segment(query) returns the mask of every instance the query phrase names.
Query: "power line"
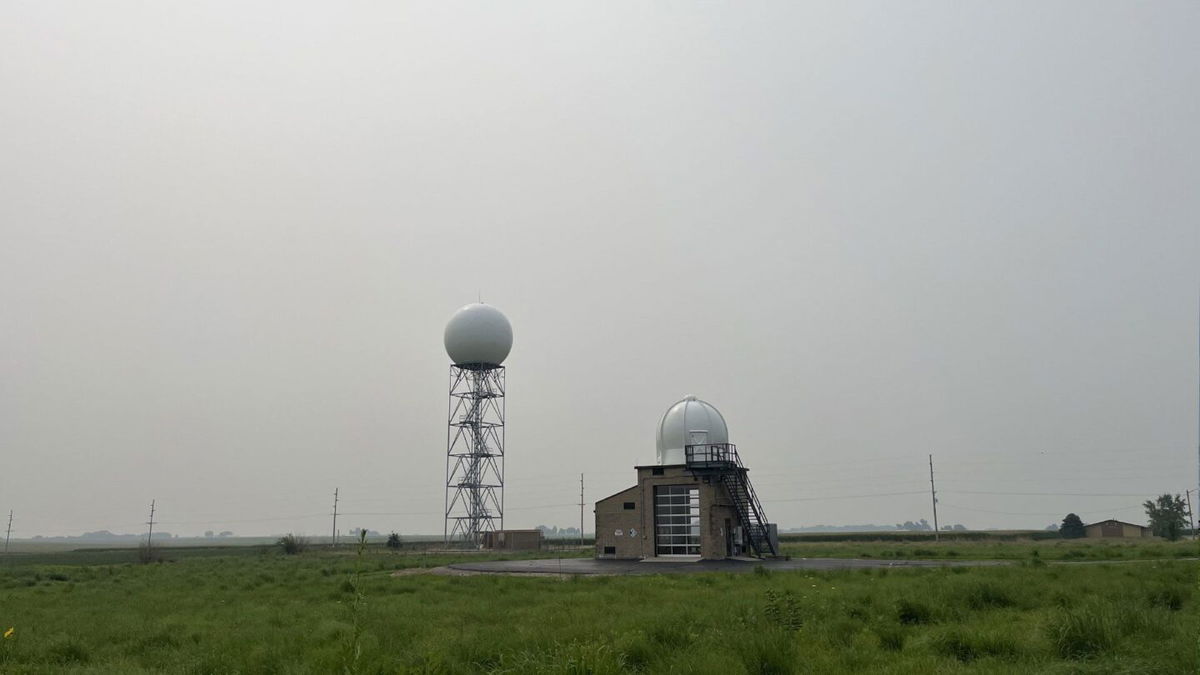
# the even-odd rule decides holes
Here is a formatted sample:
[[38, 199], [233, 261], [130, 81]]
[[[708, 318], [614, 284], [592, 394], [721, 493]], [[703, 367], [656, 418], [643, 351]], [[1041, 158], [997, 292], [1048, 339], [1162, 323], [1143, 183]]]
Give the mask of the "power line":
[[[329, 513], [311, 513], [259, 518], [226, 520], [222, 519], [212, 519], [192, 521], [154, 521], [160, 525], [193, 525], [250, 523], [322, 518], [327, 517]], [[349, 512], [339, 511], [338, 516], [417, 516], [442, 515], [442, 512], [420, 511], [376, 512]], [[513, 507], [509, 507], [505, 510], [525, 510], [543, 508], [557, 508], [567, 506], [578, 506], [577, 501], [567, 503], [552, 503]]]
[[[342, 512], [341, 515], [346, 516], [416, 516], [441, 515], [440, 512], [418, 512], [409, 511], [405, 512]], [[568, 503], [545, 504], [533, 505], [517, 507], [506, 507], [506, 510], [525, 510], [547, 508], [556, 508], [570, 506], [577, 506], [578, 502], [566, 502]]]
[[776, 499], [768, 499], [760, 500], [764, 503], [799, 502], [806, 501], [822, 501], [844, 499], [852, 499], [867, 498], [889, 496], [914, 495], [922, 495], [928, 493], [924, 489], [919, 491], [897, 492], [867, 494], [851, 495], [841, 495], [825, 497], [810, 497], [798, 498]]
[[1006, 496], [1038, 496], [1091, 497], [1145, 497], [1145, 494], [1131, 493], [1065, 493], [1013, 492], [981, 491], [957, 490], [942, 490], [946, 492], [957, 494], [989, 495]]
[[[946, 505], [958, 509], [969, 511], [994, 514], [1032, 516], [1054, 516], [1063, 515], [1059, 512], [1054, 512], [1050, 513], [1042, 512], [1037, 513], [1025, 512], [1015, 512], [1001, 511], [968, 507], [946, 503]], [[1117, 508], [1109, 508], [1105, 510], [1111, 512], [1116, 512], [1142, 508], [1142, 504], [1133, 506]]]
[[288, 520], [325, 518], [327, 513], [312, 514], [290, 515], [285, 516], [243, 519], [226, 520], [216, 519], [211, 519], [196, 521], [155, 521], [160, 525], [199, 525], [222, 524], [231, 524], [265, 522]]

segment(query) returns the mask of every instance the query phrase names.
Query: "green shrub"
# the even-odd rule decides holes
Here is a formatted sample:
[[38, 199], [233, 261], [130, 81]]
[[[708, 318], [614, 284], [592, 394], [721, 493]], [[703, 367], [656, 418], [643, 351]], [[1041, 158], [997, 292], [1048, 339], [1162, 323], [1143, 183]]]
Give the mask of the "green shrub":
[[803, 622], [801, 609], [799, 603], [792, 593], [788, 592], [781, 593], [769, 588], [766, 592], [766, 603], [764, 614], [770, 622], [784, 629], [794, 631], [800, 629]]
[[164, 631], [159, 631], [140, 638], [136, 641], [129, 651], [132, 656], [142, 652], [160, 649], [176, 649], [180, 644], [179, 640], [171, 633]]
[[699, 636], [691, 624], [684, 621], [677, 620], [654, 625], [647, 632], [649, 638], [663, 647], [674, 649], [684, 648], [692, 644]]
[[46, 651], [46, 659], [49, 663], [59, 665], [88, 663], [90, 656], [86, 647], [80, 642], [74, 638], [62, 638], [51, 642]]
[[287, 555], [295, 555], [303, 552], [309, 547], [309, 541], [307, 537], [301, 536], [290, 533], [280, 537], [275, 544]]
[[863, 624], [849, 617], [834, 617], [820, 624], [820, 632], [826, 643], [838, 650], [849, 648], [858, 634], [862, 632]]
[[1184, 595], [1181, 589], [1170, 587], [1163, 587], [1151, 591], [1148, 595], [1149, 604], [1153, 607], [1161, 607], [1173, 611], [1179, 611], [1182, 607], [1184, 603]]
[[1020, 654], [1020, 649], [1016, 642], [1007, 637], [988, 632], [969, 632], [957, 628], [935, 635], [931, 643], [935, 651], [943, 655], [952, 657], [961, 662], [970, 662], [982, 657], [994, 657], [1010, 659]]
[[877, 626], [874, 631], [879, 641], [880, 648], [890, 651], [902, 651], [906, 636], [905, 632], [899, 627], [888, 625]]
[[137, 559], [139, 563], [148, 564], [162, 561], [162, 556], [158, 549], [153, 547], [147, 542], [143, 542], [139, 544], [137, 552]]
[[747, 673], [759, 675], [786, 675], [794, 672], [797, 659], [797, 644], [790, 634], [778, 631], [760, 631], [748, 635], [737, 642], [736, 649]]
[[616, 641], [615, 646], [619, 652], [624, 663], [634, 669], [642, 669], [648, 666], [651, 662], [660, 652], [643, 631], [634, 631], [621, 635]]
[[1118, 636], [1117, 623], [1110, 608], [1097, 602], [1090, 602], [1076, 608], [1060, 610], [1052, 616], [1047, 626], [1047, 634], [1056, 652], [1061, 658], [1074, 659], [1091, 657], [1107, 651], [1116, 643]]
[[1062, 590], [1056, 590], [1049, 595], [1050, 603], [1053, 605], [1060, 608], [1067, 608], [1072, 607], [1075, 603], [1075, 598], [1069, 593]]
[[966, 587], [962, 594], [963, 599], [968, 607], [975, 610], [994, 608], [1000, 608], [1013, 606], [1015, 602], [1010, 593], [1006, 588], [995, 582], [976, 582]]
[[897, 618], [901, 624], [910, 625], [930, 623], [932, 620], [933, 613], [929, 606], [923, 603], [906, 599], [901, 599], [896, 606], [896, 614]]

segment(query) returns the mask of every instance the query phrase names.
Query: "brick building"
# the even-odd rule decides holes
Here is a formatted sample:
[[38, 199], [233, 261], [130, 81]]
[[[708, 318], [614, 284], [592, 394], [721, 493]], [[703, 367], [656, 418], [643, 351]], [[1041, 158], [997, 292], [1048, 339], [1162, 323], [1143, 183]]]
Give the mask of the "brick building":
[[776, 527], [767, 521], [748, 478], [748, 470], [741, 463], [736, 447], [728, 441], [728, 431], [723, 416], [708, 403], [689, 395], [670, 408], [660, 421], [657, 438], [656, 464], [636, 467], [637, 484], [597, 502], [595, 508], [597, 558], [640, 559], [662, 557], [689, 557], [697, 559], [718, 559], [746, 555], [774, 555], [778, 550]]
[[492, 550], [508, 550], [535, 551], [541, 549], [543, 537], [541, 530], [535, 529], [511, 529], [505, 530], [490, 531], [481, 533], [481, 548]]

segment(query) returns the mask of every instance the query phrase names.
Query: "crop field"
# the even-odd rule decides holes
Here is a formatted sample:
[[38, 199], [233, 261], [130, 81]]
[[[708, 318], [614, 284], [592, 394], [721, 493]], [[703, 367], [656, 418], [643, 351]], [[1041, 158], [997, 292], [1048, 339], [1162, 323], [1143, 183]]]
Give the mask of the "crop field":
[[850, 557], [885, 560], [924, 559], [961, 560], [1064, 561], [1085, 561], [1160, 560], [1197, 557], [1200, 550], [1195, 542], [1183, 541], [1172, 543], [1160, 540], [1073, 540], [1007, 541], [990, 539], [976, 540], [945, 540], [937, 544], [930, 538], [924, 541], [812, 541], [804, 538], [783, 541], [781, 545], [782, 553], [794, 557]]
[[0, 632], [13, 631], [0, 641], [1, 673], [688, 673], [1197, 673], [1200, 597], [1194, 544], [1040, 542], [790, 542], [791, 555], [860, 557], [1005, 558], [1011, 565], [979, 568], [875, 569], [848, 571], [591, 577], [456, 575], [423, 572], [457, 559], [451, 555], [396, 553], [378, 547], [284, 555], [268, 548], [164, 551], [165, 562], [136, 565], [133, 551], [91, 551], [26, 556], [0, 565]]

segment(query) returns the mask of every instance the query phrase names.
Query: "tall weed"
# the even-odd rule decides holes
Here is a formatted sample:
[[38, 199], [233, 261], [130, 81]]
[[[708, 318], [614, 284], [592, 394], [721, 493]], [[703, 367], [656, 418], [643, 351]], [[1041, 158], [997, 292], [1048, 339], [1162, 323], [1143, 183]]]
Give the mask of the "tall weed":
[[1076, 607], [1060, 609], [1053, 614], [1046, 627], [1047, 635], [1059, 657], [1066, 659], [1080, 659], [1100, 655], [1112, 648], [1118, 640], [1120, 634], [1117, 617], [1109, 604], [1098, 602], [1088, 602]]
[[803, 624], [802, 611], [799, 602], [792, 593], [787, 591], [780, 592], [769, 588], [766, 592], [766, 602], [764, 610], [764, 614], [770, 622], [784, 629], [794, 631], [799, 630]]

